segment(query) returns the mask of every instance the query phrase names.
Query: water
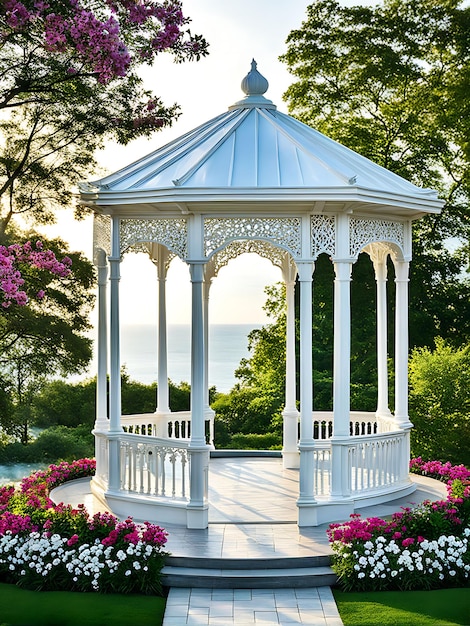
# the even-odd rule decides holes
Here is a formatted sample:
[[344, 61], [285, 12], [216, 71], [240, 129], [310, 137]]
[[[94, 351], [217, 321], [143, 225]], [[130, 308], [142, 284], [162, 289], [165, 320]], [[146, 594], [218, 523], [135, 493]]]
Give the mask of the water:
[[17, 463], [10, 465], [0, 465], [0, 485], [15, 484], [19, 483], [25, 477], [41, 469], [45, 469], [47, 466], [46, 464], [32, 463]]
[[[218, 392], [227, 392], [232, 388], [236, 381], [234, 374], [240, 363], [241, 359], [249, 356], [248, 347], [248, 334], [252, 329], [262, 327], [256, 324], [218, 324], [210, 326], [209, 339], [209, 386], [216, 386]], [[137, 326], [124, 326], [121, 330], [121, 363], [125, 365], [130, 378], [148, 384], [157, 381], [158, 376], [157, 353], [157, 327], [152, 325], [141, 325]], [[168, 352], [168, 377], [175, 383], [190, 382], [190, 325], [169, 325], [167, 342]]]

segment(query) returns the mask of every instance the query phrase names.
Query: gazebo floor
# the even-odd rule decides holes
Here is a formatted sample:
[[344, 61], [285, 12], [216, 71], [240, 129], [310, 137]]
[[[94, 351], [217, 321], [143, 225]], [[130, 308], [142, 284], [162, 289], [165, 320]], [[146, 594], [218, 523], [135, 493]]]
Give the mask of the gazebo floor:
[[[298, 528], [297, 523], [298, 470], [286, 470], [282, 468], [282, 459], [249, 457], [229, 458], [211, 458], [209, 473], [209, 529], [197, 530], [164, 524], [169, 531], [168, 548], [173, 555], [226, 558], [241, 557], [294, 557], [331, 554], [326, 534], [327, 524], [310, 528]], [[402, 507], [419, 503], [427, 499], [436, 500], [446, 498], [446, 489], [443, 483], [413, 474], [412, 479], [417, 485], [416, 491], [409, 496], [378, 505], [359, 509], [362, 517], [377, 516], [382, 517], [390, 515]], [[103, 506], [92, 496], [88, 480], [83, 479], [66, 484], [58, 489], [54, 497], [74, 506], [83, 503], [91, 514], [103, 510]]]

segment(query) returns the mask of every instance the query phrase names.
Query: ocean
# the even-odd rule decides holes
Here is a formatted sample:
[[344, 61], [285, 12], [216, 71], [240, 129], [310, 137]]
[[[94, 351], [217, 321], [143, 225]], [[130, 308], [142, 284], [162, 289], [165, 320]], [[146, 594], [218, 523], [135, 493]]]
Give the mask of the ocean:
[[[218, 392], [228, 392], [232, 388], [236, 381], [234, 374], [240, 363], [241, 359], [249, 356], [248, 347], [248, 335], [251, 330], [262, 327], [260, 324], [215, 324], [210, 326], [209, 337], [209, 386], [215, 386]], [[121, 364], [125, 366], [131, 379], [147, 384], [157, 381], [158, 376], [157, 357], [157, 329], [155, 325], [123, 326], [121, 330]], [[168, 376], [173, 383], [190, 382], [190, 325], [168, 325]]]

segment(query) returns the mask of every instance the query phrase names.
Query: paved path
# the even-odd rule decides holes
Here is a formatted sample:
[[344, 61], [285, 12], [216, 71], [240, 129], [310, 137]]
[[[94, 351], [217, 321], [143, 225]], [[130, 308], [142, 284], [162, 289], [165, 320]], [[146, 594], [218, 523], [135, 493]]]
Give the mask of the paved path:
[[330, 587], [317, 587], [313, 588], [272, 590], [268, 589], [180, 589], [172, 588], [169, 593], [163, 626], [181, 626], [185, 625], [200, 626], [266, 626], [270, 625], [293, 626], [343, 626]]

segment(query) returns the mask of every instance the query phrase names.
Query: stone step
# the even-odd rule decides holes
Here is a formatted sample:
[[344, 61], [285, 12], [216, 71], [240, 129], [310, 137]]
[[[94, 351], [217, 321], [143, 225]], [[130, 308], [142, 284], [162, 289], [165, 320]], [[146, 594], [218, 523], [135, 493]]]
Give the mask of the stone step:
[[169, 557], [162, 571], [162, 582], [165, 587], [215, 588], [303, 588], [335, 585], [337, 578], [330, 566], [328, 556], [315, 556], [317, 557], [285, 558], [234, 559]]

